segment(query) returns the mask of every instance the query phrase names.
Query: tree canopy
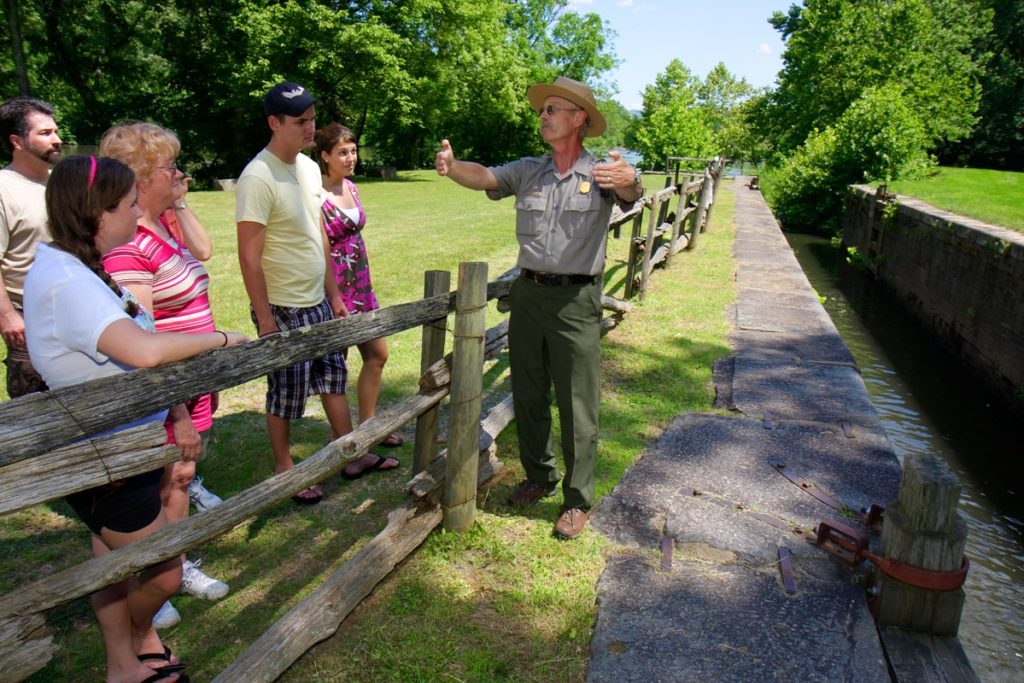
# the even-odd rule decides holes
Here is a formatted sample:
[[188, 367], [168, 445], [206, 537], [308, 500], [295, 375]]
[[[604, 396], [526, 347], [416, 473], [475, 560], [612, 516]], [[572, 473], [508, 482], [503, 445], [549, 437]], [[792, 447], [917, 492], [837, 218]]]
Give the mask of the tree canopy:
[[741, 112], [745, 102], [754, 94], [754, 89], [743, 79], [737, 79], [720, 61], [702, 82], [678, 59], [673, 59], [643, 92], [643, 108], [640, 118], [634, 121], [627, 134], [627, 144], [643, 156], [645, 166], [661, 168], [668, 156], [706, 158], [720, 154], [729, 140], [735, 139], [738, 135], [735, 129], [742, 123]]
[[108, 126], [127, 119], [155, 121], [176, 131], [182, 139], [182, 156], [192, 174], [207, 178], [233, 176], [268, 139], [261, 98], [269, 86], [284, 79], [300, 82], [321, 99], [317, 122], [337, 120], [352, 128], [375, 161], [410, 168], [430, 163], [440, 138], [448, 136], [463, 154], [487, 163], [539, 151], [542, 145], [524, 92], [529, 84], [564, 75], [590, 82], [600, 94], [611, 95], [601, 78], [617, 63], [611, 44], [614, 33], [597, 15], [568, 12], [568, 0], [323, 0], [167, 0], [157, 4], [135, 0], [7, 0], [9, 50], [0, 57], [0, 90], [6, 98], [19, 92], [25, 79], [29, 92], [54, 103], [63, 134], [83, 144], [93, 144]]
[[806, 0], [803, 6], [793, 5], [787, 14], [776, 12], [769, 21], [787, 41], [777, 88], [752, 105], [748, 113], [761, 142], [748, 135], [744, 143], [767, 154], [768, 164], [762, 186], [779, 214], [804, 227], [831, 229], [840, 211], [843, 191], [848, 183], [890, 179], [923, 171], [926, 155], [943, 145], [966, 137], [975, 125], [988, 55], [981, 46], [992, 29], [992, 12], [979, 0]]
[[991, 29], [991, 13], [983, 9], [976, 0], [807, 0], [804, 6], [792, 5], [787, 15], [777, 11], [769, 21], [785, 38], [784, 66], [762, 123], [779, 151], [788, 152], [802, 144], [813, 131], [832, 125], [867, 88], [898, 83], [911, 108], [919, 114], [931, 143], [962, 138], [968, 134], [974, 124], [985, 60], [973, 50], [975, 43]]
[[969, 137], [960, 143], [940, 147], [940, 156], [947, 162], [967, 164], [990, 168], [1024, 171], [1024, 4], [1018, 0], [985, 0], [985, 4], [993, 11], [993, 30], [976, 45], [976, 52], [990, 57], [982, 81], [982, 94], [978, 112], [979, 122]]

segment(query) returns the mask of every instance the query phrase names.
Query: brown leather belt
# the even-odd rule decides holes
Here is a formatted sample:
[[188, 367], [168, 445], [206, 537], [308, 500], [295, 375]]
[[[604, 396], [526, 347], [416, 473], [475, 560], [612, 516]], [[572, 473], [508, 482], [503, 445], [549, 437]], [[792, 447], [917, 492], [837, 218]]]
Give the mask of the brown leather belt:
[[558, 274], [533, 271], [529, 269], [521, 268], [521, 273], [523, 277], [539, 285], [550, 286], [589, 285], [595, 283], [597, 276], [592, 275], [574, 274]]

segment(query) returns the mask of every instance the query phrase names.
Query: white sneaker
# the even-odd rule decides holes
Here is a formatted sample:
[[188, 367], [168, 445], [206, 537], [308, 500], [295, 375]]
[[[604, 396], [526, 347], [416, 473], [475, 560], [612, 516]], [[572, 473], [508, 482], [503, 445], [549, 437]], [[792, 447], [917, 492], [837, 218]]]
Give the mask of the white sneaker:
[[184, 561], [182, 579], [179, 591], [190, 594], [196, 597], [211, 600], [216, 600], [225, 596], [229, 590], [228, 584], [210, 577], [199, 569], [201, 560], [194, 561]]
[[195, 477], [190, 483], [188, 487], [188, 493], [189, 499], [193, 506], [200, 512], [208, 510], [221, 504], [223, 501], [220, 497], [206, 489], [203, 485], [201, 478]]
[[181, 620], [179, 612], [176, 609], [169, 601], [165, 601], [153, 617], [153, 626], [158, 629], [168, 628], [177, 625]]

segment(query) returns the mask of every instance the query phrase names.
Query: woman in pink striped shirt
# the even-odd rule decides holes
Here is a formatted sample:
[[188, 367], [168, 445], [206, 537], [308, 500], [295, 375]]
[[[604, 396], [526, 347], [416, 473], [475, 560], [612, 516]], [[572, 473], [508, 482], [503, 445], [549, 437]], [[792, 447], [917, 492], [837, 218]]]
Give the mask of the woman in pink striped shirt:
[[[99, 153], [122, 161], [135, 172], [141, 216], [135, 237], [129, 243], [112, 250], [102, 258], [104, 267], [120, 286], [130, 291], [142, 306], [153, 313], [158, 332], [198, 333], [214, 332], [215, 327], [208, 297], [208, 274], [200, 262], [209, 258], [212, 250], [210, 240], [195, 214], [184, 203], [184, 174], [175, 166], [181, 143], [173, 132], [151, 123], [132, 123], [113, 127], [103, 135]], [[216, 394], [203, 394], [172, 410], [165, 424], [170, 442], [195, 445], [205, 455], [217, 399]], [[188, 516], [190, 487], [196, 487], [194, 462], [176, 462], [167, 466], [161, 487], [165, 512], [170, 522]], [[198, 564], [185, 560], [181, 589], [198, 597], [217, 600], [228, 592], [228, 584], [211, 578], [198, 569]], [[159, 628], [174, 625], [181, 618], [168, 600], [153, 621]], [[174, 239], [161, 215], [171, 208], [184, 234], [184, 244]], [[222, 501], [206, 491], [206, 501], [216, 504]], [[203, 499], [193, 496], [199, 508], [204, 510]]]

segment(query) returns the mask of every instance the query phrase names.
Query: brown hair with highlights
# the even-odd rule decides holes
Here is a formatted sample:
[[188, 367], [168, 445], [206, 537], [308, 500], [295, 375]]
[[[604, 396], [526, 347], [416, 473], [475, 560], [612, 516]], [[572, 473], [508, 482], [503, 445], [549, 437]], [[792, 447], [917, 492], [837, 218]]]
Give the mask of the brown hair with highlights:
[[322, 158], [322, 152], [330, 153], [338, 142], [349, 142], [358, 144], [355, 134], [348, 128], [336, 122], [333, 122], [316, 131], [315, 136], [315, 149], [314, 156], [322, 174], [326, 176], [328, 169], [327, 163]]

